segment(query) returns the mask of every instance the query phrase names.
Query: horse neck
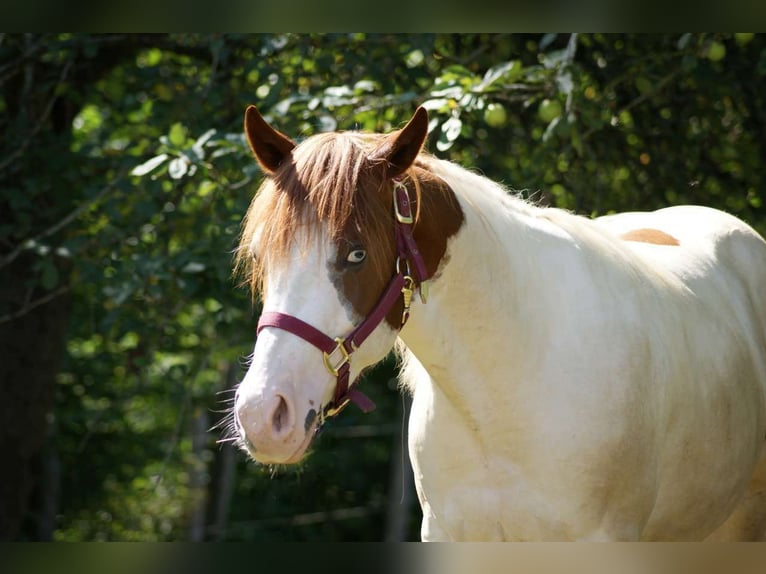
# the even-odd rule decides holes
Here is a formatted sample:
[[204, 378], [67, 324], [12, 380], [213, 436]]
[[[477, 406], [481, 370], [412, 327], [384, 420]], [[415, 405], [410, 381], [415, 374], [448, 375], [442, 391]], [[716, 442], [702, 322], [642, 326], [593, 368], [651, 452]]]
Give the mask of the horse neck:
[[410, 322], [400, 335], [405, 345], [448, 395], [457, 397], [470, 392], [476, 400], [482, 397], [465, 388], [466, 382], [497, 380], [490, 375], [494, 364], [493, 353], [502, 352], [504, 363], [513, 358], [508, 355], [523, 352], [530, 330], [523, 323], [526, 302], [533, 298], [543, 279], [536, 263], [538, 249], [545, 249], [558, 230], [545, 219], [537, 217], [541, 210], [508, 195], [503, 189], [484, 178], [445, 162], [435, 162], [430, 167], [431, 171], [448, 183], [455, 194], [465, 218], [460, 230], [449, 239], [447, 255], [432, 283], [429, 301], [414, 308]]

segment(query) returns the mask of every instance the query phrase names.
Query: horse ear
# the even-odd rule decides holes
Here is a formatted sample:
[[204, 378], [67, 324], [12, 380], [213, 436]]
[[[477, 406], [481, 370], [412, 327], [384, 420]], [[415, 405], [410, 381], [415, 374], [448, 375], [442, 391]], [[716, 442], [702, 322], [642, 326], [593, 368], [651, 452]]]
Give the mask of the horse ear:
[[371, 155], [372, 160], [385, 160], [388, 168], [387, 177], [396, 177], [408, 169], [420, 152], [428, 133], [428, 113], [423, 107], [419, 107], [405, 127], [389, 136], [384, 143], [377, 148]]
[[264, 119], [255, 106], [251, 105], [245, 111], [244, 128], [248, 143], [256, 159], [264, 171], [269, 174], [273, 173], [290, 153], [296, 144], [287, 136], [271, 127]]

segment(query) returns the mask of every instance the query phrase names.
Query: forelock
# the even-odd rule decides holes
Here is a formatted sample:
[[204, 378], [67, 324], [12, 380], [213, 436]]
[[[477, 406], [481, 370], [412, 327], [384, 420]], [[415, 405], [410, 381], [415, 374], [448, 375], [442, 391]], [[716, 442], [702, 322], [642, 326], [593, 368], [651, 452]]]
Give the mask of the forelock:
[[[254, 291], [260, 287], [266, 259], [271, 266], [284, 263], [298, 236], [305, 242], [317, 241], [319, 231], [326, 231], [335, 242], [350, 235], [366, 247], [370, 263], [384, 276], [393, 264], [391, 242], [383, 239], [393, 239], [390, 198], [381, 191], [385, 182], [368, 155], [386, 136], [351, 132], [319, 134], [307, 139], [293, 150], [291, 161], [285, 162], [272, 177], [266, 178], [253, 199], [243, 222], [243, 230], [237, 251], [235, 269], [244, 275]], [[258, 260], [252, 257], [253, 247], [259, 256]], [[299, 228], [306, 232], [298, 234]]]

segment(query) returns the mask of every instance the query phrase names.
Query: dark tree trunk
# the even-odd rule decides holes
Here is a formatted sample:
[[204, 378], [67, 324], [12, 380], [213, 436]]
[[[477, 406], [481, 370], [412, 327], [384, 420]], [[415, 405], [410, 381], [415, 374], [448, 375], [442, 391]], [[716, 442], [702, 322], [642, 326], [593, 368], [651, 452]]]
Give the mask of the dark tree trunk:
[[28, 510], [31, 496], [45, 474], [42, 454], [51, 422], [56, 374], [59, 370], [65, 346], [65, 336], [70, 308], [68, 294], [59, 295], [13, 319], [8, 319], [8, 314], [22, 310], [32, 301], [38, 300], [48, 294], [44, 289], [27, 287], [37, 282], [36, 272], [31, 269], [32, 255], [22, 255], [3, 269], [0, 284], [0, 325], [0, 458], [3, 462], [0, 474], [0, 540], [37, 537], [37, 525], [30, 525], [29, 531], [22, 532], [22, 522]]

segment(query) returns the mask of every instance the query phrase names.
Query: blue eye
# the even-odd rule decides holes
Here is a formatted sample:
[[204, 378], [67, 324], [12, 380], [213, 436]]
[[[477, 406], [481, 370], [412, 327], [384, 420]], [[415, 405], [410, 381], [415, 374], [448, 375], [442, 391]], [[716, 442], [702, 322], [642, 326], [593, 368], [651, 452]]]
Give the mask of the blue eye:
[[349, 253], [346, 259], [348, 263], [354, 264], [358, 264], [362, 262], [366, 257], [366, 251], [362, 249], [355, 249]]

